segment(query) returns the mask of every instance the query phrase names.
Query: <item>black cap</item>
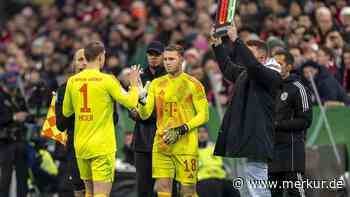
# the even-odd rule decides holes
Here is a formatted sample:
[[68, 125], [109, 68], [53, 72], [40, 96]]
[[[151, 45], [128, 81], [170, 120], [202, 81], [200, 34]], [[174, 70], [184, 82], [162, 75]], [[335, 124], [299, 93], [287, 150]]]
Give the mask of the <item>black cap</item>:
[[147, 53], [148, 53], [152, 51], [156, 52], [156, 53], [160, 54], [164, 52], [164, 46], [161, 42], [157, 41], [154, 41], [150, 43], [147, 48]]
[[301, 70], [302, 70], [307, 67], [312, 67], [316, 69], [320, 69], [321, 67], [322, 66], [317, 63], [311, 60], [309, 60], [305, 62], [301, 65]]

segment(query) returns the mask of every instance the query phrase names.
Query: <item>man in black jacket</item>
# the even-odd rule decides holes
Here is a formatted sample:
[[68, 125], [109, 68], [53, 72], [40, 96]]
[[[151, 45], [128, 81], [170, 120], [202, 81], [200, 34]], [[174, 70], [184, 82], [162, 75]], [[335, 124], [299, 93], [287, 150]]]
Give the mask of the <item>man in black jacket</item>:
[[[0, 196], [10, 196], [9, 192], [13, 167], [16, 171], [16, 179], [17, 197], [26, 197], [28, 190], [27, 180], [28, 178], [28, 164], [27, 143], [25, 138], [26, 134], [26, 129], [24, 122], [28, 119], [29, 115], [26, 108], [24, 98], [17, 96], [16, 91], [16, 84], [12, 84], [7, 81], [7, 79], [1, 79], [3, 80], [0, 85], [0, 157]], [[12, 85], [15, 87], [10, 87]]]
[[[56, 122], [57, 128], [62, 131], [67, 130], [68, 137], [66, 149], [62, 154], [66, 154], [62, 157], [64, 157], [66, 162], [63, 162], [63, 165], [60, 166], [60, 172], [63, 166], [66, 166], [68, 169], [69, 179], [73, 187], [75, 197], [84, 197], [85, 193], [85, 189], [84, 182], [80, 178], [80, 176], [76, 160], [74, 146], [73, 142], [74, 138], [74, 121], [75, 117], [73, 115], [68, 118], [63, 116], [62, 108], [65, 92], [66, 87], [66, 83], [61, 85], [57, 91], [56, 106], [55, 104]], [[84, 56], [84, 49], [79, 49], [74, 56], [73, 64], [74, 72], [77, 73], [84, 69], [86, 65], [86, 60]]]
[[[283, 196], [284, 191], [283, 186], [283, 181], [302, 181], [302, 175], [305, 170], [305, 138], [306, 130], [310, 127], [312, 120], [312, 107], [309, 89], [304, 86], [298, 76], [290, 73], [293, 67], [294, 62], [293, 57], [289, 52], [283, 50], [275, 52], [274, 57], [281, 66], [282, 70], [281, 74], [283, 79], [282, 87], [279, 96], [277, 97], [277, 101], [275, 119], [274, 154], [273, 160], [269, 165], [269, 179], [278, 183], [277, 187], [271, 189], [272, 197], [278, 197]], [[297, 197], [301, 197], [305, 196], [304, 190], [301, 188], [285, 188], [289, 196]]]
[[[273, 116], [275, 105], [275, 98], [281, 83], [280, 66], [274, 60], [267, 64], [267, 47], [265, 43], [261, 41], [248, 41], [246, 45], [237, 35], [237, 29], [233, 24], [228, 30], [229, 41], [211, 36], [211, 40], [215, 54], [221, 70], [225, 78], [235, 83], [235, 92], [225, 114], [217, 141], [214, 153], [220, 156], [239, 158], [236, 163], [238, 176], [244, 178], [244, 185], [240, 190], [241, 196], [251, 196], [268, 197], [272, 195], [267, 188], [252, 187], [248, 180], [268, 180], [267, 162], [273, 159], [273, 142], [272, 138], [273, 132]], [[230, 57], [227, 51], [231, 52]]]
[[[154, 183], [154, 179], [152, 179], [152, 152], [153, 140], [156, 130], [156, 116], [154, 111], [149, 119], [145, 120], [140, 119], [135, 111], [131, 111], [130, 113], [132, 117], [136, 122], [134, 132], [133, 142], [132, 146], [135, 152], [135, 165], [137, 173], [136, 175], [137, 183], [137, 192], [139, 197], [143, 197], [154, 196], [153, 191]], [[164, 47], [162, 43], [155, 41], [148, 46], [147, 50], [147, 54], [148, 66], [144, 72], [141, 76], [142, 84], [145, 86], [147, 82], [150, 82], [154, 79], [161, 76], [166, 74], [165, 69], [162, 64], [163, 60], [163, 55]]]

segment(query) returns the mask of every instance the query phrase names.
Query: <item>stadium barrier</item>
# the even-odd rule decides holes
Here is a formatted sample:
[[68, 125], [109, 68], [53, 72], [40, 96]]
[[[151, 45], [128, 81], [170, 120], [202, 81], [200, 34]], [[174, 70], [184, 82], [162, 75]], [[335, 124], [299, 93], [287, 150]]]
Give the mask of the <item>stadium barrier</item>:
[[[307, 138], [308, 144], [306, 152], [306, 172], [305, 176], [311, 180], [329, 180], [337, 178], [345, 174], [343, 173], [349, 170], [348, 167], [350, 155], [346, 147], [350, 147], [350, 121], [348, 120], [350, 116], [350, 108], [342, 107], [330, 108], [326, 110], [326, 114], [335, 139], [341, 160], [340, 166], [336, 161], [335, 155], [329, 139], [328, 133], [327, 133], [324, 122], [320, 121], [320, 116], [321, 116], [319, 107], [313, 107], [313, 121], [312, 125], [307, 132]], [[119, 110], [119, 124], [118, 135], [118, 155], [122, 157], [122, 148], [124, 136], [124, 131], [132, 131], [134, 127], [134, 121], [129, 118], [126, 110]], [[208, 124], [210, 138], [214, 143], [216, 140], [220, 125], [220, 119], [216, 109], [212, 106], [210, 106], [210, 120]], [[306, 189], [307, 196], [314, 197], [327, 197], [346, 196], [345, 191], [343, 190]], [[225, 162], [232, 163], [234, 160], [230, 159]]]
[[[337, 107], [333, 108], [327, 109], [326, 113], [335, 138], [336, 144], [345, 144], [350, 148], [350, 108], [346, 107]], [[309, 143], [312, 136], [312, 144], [330, 144], [329, 138], [323, 123], [319, 124], [320, 111], [319, 107], [313, 107], [313, 122], [311, 128], [307, 131], [308, 139]], [[126, 110], [119, 110], [119, 115], [118, 144], [120, 150], [123, 143], [124, 131], [132, 131], [134, 127], [134, 121], [129, 118]], [[217, 137], [218, 132], [220, 125], [220, 120], [218, 114], [216, 110], [213, 106], [210, 106], [210, 119], [208, 124], [209, 130], [209, 135], [211, 140], [215, 142]]]

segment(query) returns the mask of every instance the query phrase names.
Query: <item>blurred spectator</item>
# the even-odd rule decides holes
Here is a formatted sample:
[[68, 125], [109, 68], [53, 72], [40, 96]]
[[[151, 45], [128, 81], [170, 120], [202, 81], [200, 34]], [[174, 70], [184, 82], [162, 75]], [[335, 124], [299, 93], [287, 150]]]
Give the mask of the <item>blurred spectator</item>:
[[209, 92], [210, 90], [210, 82], [209, 78], [205, 72], [203, 67], [201, 66], [196, 66], [191, 68], [191, 72], [189, 74], [196, 78], [198, 80], [202, 83], [204, 87], [206, 92]]
[[245, 42], [253, 38], [251, 37], [253, 36], [257, 36], [255, 32], [252, 28], [247, 26], [244, 26], [240, 28], [238, 32], [239, 35], [241, 39]]
[[304, 13], [300, 15], [299, 15], [297, 19], [297, 24], [306, 28], [307, 29], [311, 29], [312, 25], [313, 25], [311, 20], [310, 15]]
[[328, 32], [333, 28], [335, 27], [333, 21], [333, 19], [331, 11], [326, 7], [321, 7], [315, 10], [315, 17], [319, 35], [321, 37], [321, 41], [323, 41], [324, 40], [327, 33]]
[[307, 61], [309, 62], [305, 62], [301, 67], [301, 70], [303, 75], [306, 79], [311, 80], [312, 77], [315, 82], [315, 84], [321, 100], [324, 105], [328, 106], [339, 106], [350, 105], [350, 96], [348, 96], [346, 92], [341, 86], [337, 80], [328, 72], [326, 68], [312, 61]]
[[341, 69], [342, 67], [343, 72], [340, 73], [343, 73], [342, 78], [342, 86], [347, 90], [345, 91], [350, 92], [350, 48], [346, 48], [343, 53], [342, 60], [342, 64]]
[[47, 150], [47, 140], [39, 137], [33, 139], [34, 144], [30, 146], [29, 150], [30, 154], [29, 159], [30, 168], [33, 176], [33, 182], [39, 189], [42, 194], [52, 194], [58, 191], [57, 185], [58, 181], [58, 168], [55, 163], [51, 155]]
[[303, 33], [300, 41], [299, 42], [300, 46], [304, 51], [304, 52], [311, 49], [311, 50], [316, 51], [319, 49], [319, 45], [318, 43], [317, 36], [314, 31], [310, 30], [308, 30]]
[[199, 156], [198, 163], [198, 177], [197, 192], [200, 197], [209, 197], [213, 196], [218, 197], [224, 197], [228, 196], [232, 197], [239, 196], [238, 191], [233, 188], [230, 184], [230, 181], [225, 180], [227, 175], [224, 169], [224, 163], [223, 158], [213, 155], [215, 145], [209, 141], [209, 135], [207, 126], [203, 126], [198, 129]]
[[289, 51], [293, 56], [294, 60], [293, 70], [294, 70], [298, 69], [301, 65], [303, 63], [304, 59], [301, 48], [297, 47], [291, 47], [290, 46]]
[[326, 39], [325, 46], [335, 51], [334, 52], [335, 63], [338, 67], [339, 66], [341, 62], [341, 56], [343, 52], [344, 47], [346, 47], [347, 46], [340, 32], [336, 30], [330, 30], [326, 35]]
[[333, 52], [332, 49], [325, 47], [320, 47], [320, 48], [317, 53], [317, 63], [320, 65], [325, 66], [328, 71], [332, 76], [336, 78], [338, 74], [338, 69], [336, 65], [335, 64], [335, 57]]
[[[63, 82], [69, 70], [69, 59], [73, 56], [73, 51], [84, 46], [88, 41], [97, 39], [105, 41], [107, 50], [107, 71], [118, 75], [124, 67], [137, 62], [146, 65], [146, 46], [153, 40], [157, 38], [166, 45], [171, 42], [184, 43], [187, 49], [196, 48], [201, 59], [208, 49], [207, 38], [209, 30], [215, 17], [217, 5], [214, 1], [172, 1], [168, 2], [163, 0], [141, 1], [132, 1], [124, 0], [117, 3], [107, 0], [102, 3], [98, 1], [88, 0], [90, 1], [64, 1], [55, 3], [51, 1], [29, 4], [25, 7], [19, 4], [11, 11], [12, 17], [4, 23], [1, 39], [5, 53], [0, 52], [0, 64], [10, 64], [14, 60], [22, 76], [34, 69], [40, 73], [40, 77], [51, 91]], [[330, 6], [324, 1], [312, 1], [308, 0], [287, 2], [285, 1], [267, 0], [262, 2], [250, 1], [241, 1], [237, 6], [237, 14], [235, 19], [240, 28], [240, 36], [245, 40], [259, 37], [265, 40], [272, 36], [287, 43], [289, 47], [301, 46], [300, 59], [311, 59], [316, 60], [318, 47], [324, 42], [328, 48], [336, 49], [335, 62], [339, 67], [341, 52], [336, 51], [341, 44], [341, 40], [327, 41], [326, 36], [328, 32], [336, 27], [341, 29], [345, 32], [343, 42], [347, 40], [350, 13], [348, 2], [340, 1]], [[311, 13], [315, 15], [316, 23], [313, 23]], [[309, 33], [316, 29], [319, 34]], [[339, 19], [339, 27], [334, 19]], [[25, 80], [25, 85], [30, 81]]]
[[193, 67], [200, 66], [199, 63], [200, 65], [201, 60], [201, 56], [197, 49], [193, 48], [186, 50], [184, 54], [184, 58], [186, 63], [185, 62], [185, 67], [183, 67], [183, 70], [188, 71], [190, 72]]
[[313, 61], [317, 61], [317, 50], [312, 48], [308, 48], [303, 50], [304, 57], [306, 61], [309, 60]]
[[281, 50], [285, 48], [285, 43], [284, 45], [283, 41], [278, 38], [274, 37], [270, 37], [267, 41], [267, 44], [269, 49], [269, 53], [272, 57], [276, 51]]
[[241, 22], [244, 24], [249, 24], [249, 27], [252, 28], [253, 31], [259, 31], [261, 28], [261, 24], [259, 20], [255, 20], [260, 17], [261, 17], [261, 12], [259, 12], [258, 6], [256, 1], [243, 1], [239, 4], [238, 8], [239, 14], [240, 12]]
[[26, 140], [27, 130], [24, 123], [29, 122], [29, 115], [24, 98], [20, 94], [16, 86], [17, 80], [17, 73], [4, 73], [0, 75], [0, 115], [1, 113], [0, 122], [0, 167], [1, 171], [0, 182], [0, 196], [8, 196], [10, 195], [9, 191], [13, 169], [16, 169], [17, 196], [22, 197], [26, 197], [28, 190], [27, 180], [29, 176], [28, 172], [27, 149], [26, 150], [28, 144]]
[[344, 29], [344, 33], [345, 37], [344, 37], [347, 43], [349, 43], [350, 41], [350, 8], [348, 5], [347, 7], [343, 7], [341, 10], [340, 15], [340, 20], [341, 24]]
[[211, 86], [207, 94], [208, 100], [210, 103], [214, 103], [214, 98], [216, 92], [218, 97], [219, 98], [217, 98], [220, 105], [226, 106], [229, 102], [229, 97], [230, 99], [233, 94], [233, 83], [230, 81], [224, 78], [224, 77], [218, 66], [217, 62], [213, 60], [208, 60], [205, 66], [205, 69], [209, 77]]

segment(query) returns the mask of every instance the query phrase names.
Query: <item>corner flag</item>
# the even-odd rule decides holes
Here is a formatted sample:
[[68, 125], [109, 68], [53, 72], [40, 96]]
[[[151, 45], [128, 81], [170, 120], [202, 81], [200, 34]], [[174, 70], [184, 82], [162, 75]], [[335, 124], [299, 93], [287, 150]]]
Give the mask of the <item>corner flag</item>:
[[48, 110], [46, 119], [42, 128], [41, 135], [56, 141], [60, 142], [61, 144], [66, 145], [67, 137], [67, 133], [66, 131], [62, 132], [56, 127], [56, 121], [55, 106], [56, 96], [54, 93], [52, 99], [50, 106]]

